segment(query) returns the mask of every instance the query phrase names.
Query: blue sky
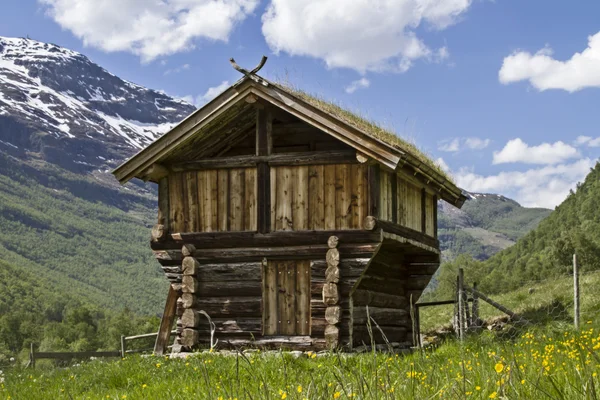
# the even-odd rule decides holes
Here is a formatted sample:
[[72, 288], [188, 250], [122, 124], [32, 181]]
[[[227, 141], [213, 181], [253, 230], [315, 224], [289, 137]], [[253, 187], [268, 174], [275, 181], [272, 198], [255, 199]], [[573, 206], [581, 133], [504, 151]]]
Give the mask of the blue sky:
[[117, 76], [202, 104], [224, 82], [232, 83], [240, 76], [227, 62], [232, 55], [243, 66], [253, 67], [264, 53], [270, 58], [261, 73], [267, 77], [286, 79], [306, 90], [338, 102], [396, 131], [399, 135], [413, 141], [430, 156], [443, 161], [466, 190], [501, 193], [530, 206], [552, 207], [560, 203], [576, 182], [583, 179], [600, 153], [600, 2], [596, 1], [482, 0], [399, 0], [393, 1], [301, 0], [173, 0], [151, 1], [129, 0], [3, 0], [0, 18], [0, 36], [27, 36], [79, 51]]

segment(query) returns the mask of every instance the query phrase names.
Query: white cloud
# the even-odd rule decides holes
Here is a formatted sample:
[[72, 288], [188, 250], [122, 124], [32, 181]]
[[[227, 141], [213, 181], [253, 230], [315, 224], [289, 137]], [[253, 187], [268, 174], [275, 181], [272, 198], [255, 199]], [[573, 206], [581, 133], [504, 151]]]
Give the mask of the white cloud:
[[530, 146], [519, 138], [515, 139], [509, 140], [502, 150], [493, 154], [493, 164], [511, 163], [520, 162], [530, 164], [556, 164], [572, 158], [576, 158], [581, 156], [576, 148], [561, 141], [553, 143], [543, 143], [537, 146]]
[[47, 12], [61, 27], [70, 31], [76, 36], [83, 40], [85, 45], [93, 46], [105, 51], [127, 51], [140, 56], [143, 61], [150, 61], [158, 57], [172, 54], [193, 48], [193, 41], [197, 38], [226, 42], [236, 23], [240, 22], [253, 12], [258, 4], [258, 0], [162, 0], [158, 1], [136, 0], [37, 0], [47, 7]]
[[363, 78], [351, 82], [345, 89], [346, 93], [352, 94], [353, 93], [358, 89], [367, 88], [370, 86], [370, 81], [367, 79], [363, 77]]
[[218, 86], [208, 88], [205, 93], [197, 97], [195, 103], [197, 106], [201, 106], [207, 103], [216, 97], [228, 88], [230, 85], [228, 81], [222, 81]]
[[568, 164], [563, 164], [532, 169], [522, 172], [517, 171], [501, 172], [496, 175], [482, 176], [464, 168], [453, 174], [459, 186], [471, 192], [482, 192], [501, 193], [513, 198], [526, 207], [540, 207], [553, 208], [562, 202], [568, 194], [570, 189], [575, 189], [576, 183], [583, 180], [595, 164], [594, 160], [587, 158]]
[[361, 72], [383, 70], [401, 72], [408, 70], [416, 59], [423, 58], [436, 63], [448, 58], [449, 53], [446, 47], [432, 50], [416, 35], [415, 29], [421, 25], [426, 24], [440, 30], [457, 22], [470, 6], [472, 0], [356, 0], [352, 1], [342, 0], [272, 0], [262, 18], [263, 23], [262, 30], [268, 45], [275, 52], [284, 52], [294, 55], [306, 56], [323, 59], [329, 68], [344, 67], [354, 69]]
[[464, 149], [477, 150], [481, 150], [489, 146], [492, 140], [488, 139], [484, 139], [476, 137], [467, 137], [465, 138], [456, 138], [444, 140], [438, 142], [438, 150], [446, 152], [457, 152]]
[[435, 162], [442, 170], [448, 173], [452, 172], [451, 171], [451, 170], [447, 163], [441, 157], [437, 159], [436, 158]]
[[536, 88], [541, 91], [549, 89], [561, 89], [569, 92], [573, 92], [590, 87], [600, 87], [600, 31], [594, 35], [588, 37], [588, 46], [582, 53], [576, 53], [569, 59], [565, 61], [556, 60], [552, 56], [552, 50], [547, 47], [533, 54], [523, 51], [518, 51], [505, 58], [499, 73], [499, 81], [504, 84], [527, 80]]
[[168, 75], [175, 73], [175, 74], [181, 72], [190, 68], [190, 64], [187, 64], [187, 63], [178, 67], [166, 70], [164, 73], [165, 76]]
[[594, 138], [587, 136], [578, 136], [574, 142], [576, 146], [580, 146], [585, 145], [588, 147], [600, 147], [600, 137], [596, 138]]

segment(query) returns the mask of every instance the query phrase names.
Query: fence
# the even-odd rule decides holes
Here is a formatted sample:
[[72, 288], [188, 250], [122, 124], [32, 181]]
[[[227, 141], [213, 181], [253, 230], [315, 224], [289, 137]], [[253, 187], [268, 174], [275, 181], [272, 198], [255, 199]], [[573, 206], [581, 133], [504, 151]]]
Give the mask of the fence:
[[[132, 349], [127, 349], [127, 342], [136, 341], [141, 339], [156, 338], [159, 333], [153, 333], [131, 336], [121, 336], [121, 349], [113, 351], [96, 351], [74, 352], [41, 352], [35, 351], [33, 342], [30, 347], [29, 360], [27, 367], [35, 368], [36, 360], [45, 359], [68, 361], [75, 359], [105, 358], [118, 357], [124, 358], [126, 354], [149, 352], [154, 350], [154, 348]], [[175, 330], [172, 330], [169, 335], [177, 334]]]
[[487, 329], [509, 337], [519, 335], [523, 326], [552, 324], [560, 325], [561, 329], [580, 329], [594, 323], [600, 315], [600, 291], [596, 290], [600, 282], [600, 271], [581, 272], [577, 257], [573, 255], [573, 269], [547, 279], [517, 281], [517, 289], [504, 291], [496, 290], [493, 294], [485, 293], [477, 288], [475, 283], [471, 284], [464, 281], [462, 268], [458, 272], [455, 285], [455, 298], [451, 300], [434, 301], [417, 303], [413, 307], [415, 326], [415, 344], [422, 345], [424, 336], [426, 342], [446, 334], [454, 334], [462, 339], [469, 331]]

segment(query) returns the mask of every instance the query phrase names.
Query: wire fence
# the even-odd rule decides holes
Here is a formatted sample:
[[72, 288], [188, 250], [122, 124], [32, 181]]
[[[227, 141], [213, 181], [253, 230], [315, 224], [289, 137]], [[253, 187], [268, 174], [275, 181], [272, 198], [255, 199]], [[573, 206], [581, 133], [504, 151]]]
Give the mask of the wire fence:
[[583, 329], [600, 323], [600, 271], [590, 271], [580, 272], [574, 255], [574, 263], [572, 271], [567, 271], [544, 280], [524, 280], [519, 282], [518, 289], [490, 294], [472, 289], [477, 283], [466, 281], [462, 282], [462, 289], [459, 275], [454, 286], [454, 298], [446, 301], [426, 301], [416, 304], [418, 328], [420, 332], [419, 340], [421, 344], [434, 343], [446, 336], [452, 335], [460, 338], [461, 332], [465, 335], [483, 330], [491, 331], [508, 338], [514, 338], [533, 326], [544, 326], [559, 330]]

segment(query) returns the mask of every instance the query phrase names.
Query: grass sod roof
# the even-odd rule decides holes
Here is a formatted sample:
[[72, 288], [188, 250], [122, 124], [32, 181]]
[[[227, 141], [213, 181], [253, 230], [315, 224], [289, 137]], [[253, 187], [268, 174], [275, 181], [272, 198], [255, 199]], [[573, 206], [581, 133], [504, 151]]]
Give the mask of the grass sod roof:
[[435, 162], [414, 144], [400, 137], [393, 131], [383, 128], [375, 122], [367, 119], [332, 102], [297, 88], [289, 84], [277, 82], [271, 83], [288, 92], [289, 92], [300, 99], [326, 113], [371, 136], [387, 144], [408, 154], [437, 173], [444, 179], [450, 183], [455, 184], [453, 177], [443, 170], [440, 165]]

